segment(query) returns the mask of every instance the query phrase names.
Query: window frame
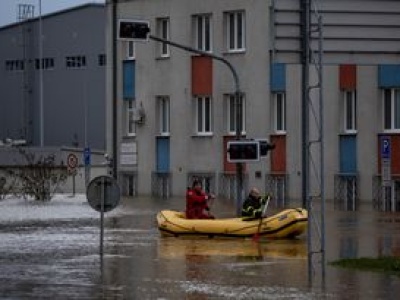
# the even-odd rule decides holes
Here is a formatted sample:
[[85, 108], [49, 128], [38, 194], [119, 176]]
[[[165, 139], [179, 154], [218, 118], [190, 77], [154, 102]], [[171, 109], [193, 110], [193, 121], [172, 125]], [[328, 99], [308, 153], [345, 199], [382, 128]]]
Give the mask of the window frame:
[[125, 116], [125, 132], [126, 136], [133, 137], [131, 136], [136, 136], [136, 124], [135, 120], [136, 108], [136, 101], [131, 99], [126, 99], [128, 100], [124, 100]]
[[382, 94], [382, 118], [383, 132], [389, 132], [400, 133], [400, 88], [389, 88], [387, 89], [383, 89]]
[[239, 11], [230, 11], [224, 13], [225, 23], [225, 31], [226, 49], [228, 53], [238, 53], [246, 51], [246, 24], [245, 11], [241, 10]]
[[[79, 69], [86, 68], [87, 64], [87, 60], [85, 55], [79, 55], [75, 56], [66, 56], [65, 59], [65, 65], [67, 69]], [[42, 62], [43, 64], [43, 61]], [[39, 63], [40, 65], [40, 62]]]
[[136, 57], [136, 45], [134, 41], [126, 41], [126, 59], [129, 60], [134, 60]]
[[[163, 39], [165, 40], [169, 40], [170, 38], [170, 19], [167, 17], [163, 17], [161, 18], [157, 18], [156, 24], [157, 28], [156, 31], [158, 36]], [[170, 45], [165, 43], [160, 42], [159, 44], [158, 42], [158, 51], [157, 56], [160, 58], [169, 58], [170, 56]]]
[[202, 51], [211, 53], [213, 48], [212, 37], [213, 39], [212, 30], [213, 26], [212, 25], [212, 14], [199, 14], [193, 16], [194, 41], [194, 45], [195, 49]]
[[343, 92], [343, 128], [345, 133], [349, 133], [352, 134], [357, 132], [357, 95], [356, 90], [346, 90], [344, 91]]
[[[236, 115], [236, 107], [235, 94], [227, 94], [225, 95], [226, 103], [226, 130], [228, 135], [235, 135], [236, 133], [237, 124]], [[241, 127], [241, 135], [246, 135], [246, 101], [244, 96], [242, 94], [241, 109], [242, 124]]]
[[195, 119], [194, 117], [195, 123], [195, 132], [197, 136], [209, 136], [213, 135], [213, 124], [212, 120], [213, 114], [213, 106], [212, 108], [213, 102], [211, 96], [195, 96]]
[[101, 66], [102, 67], [107, 65], [107, 58], [106, 54], [98, 54], [98, 66]]
[[159, 134], [162, 136], [169, 136], [170, 134], [170, 98], [167, 96], [158, 96], [157, 99], [158, 106], [159, 126]]
[[273, 104], [274, 106], [273, 110], [274, 114], [273, 121], [274, 122], [273, 126], [275, 133], [280, 134], [286, 134], [287, 130], [287, 108], [286, 93], [284, 92], [277, 92], [273, 93]]

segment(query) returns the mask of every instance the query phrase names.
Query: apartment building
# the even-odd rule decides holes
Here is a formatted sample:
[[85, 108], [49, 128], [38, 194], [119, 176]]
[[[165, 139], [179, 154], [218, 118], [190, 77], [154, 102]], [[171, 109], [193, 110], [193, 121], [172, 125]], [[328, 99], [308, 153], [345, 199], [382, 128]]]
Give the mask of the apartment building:
[[[152, 35], [213, 54], [228, 61], [236, 69], [242, 95], [241, 106], [234, 106], [235, 83], [230, 69], [220, 61], [211, 57], [197, 54], [150, 39], [148, 43], [117, 40], [115, 75], [108, 73], [108, 86], [112, 87], [112, 78], [117, 78], [117, 140], [118, 173], [123, 186], [133, 194], [151, 194], [159, 196], [182, 196], [193, 177], [201, 178], [206, 188], [222, 197], [235, 198], [236, 165], [227, 160], [226, 143], [236, 137], [235, 130], [240, 122], [243, 139], [267, 139], [277, 147], [266, 157], [257, 162], [244, 164], [245, 187], [256, 186], [265, 192], [272, 192], [278, 205], [302, 200], [304, 188], [304, 173], [309, 172], [311, 194], [317, 197], [323, 183], [325, 196], [348, 209], [356, 209], [359, 203], [368, 202], [384, 209], [400, 210], [400, 66], [399, 59], [400, 25], [400, 2], [388, 0], [329, 0], [311, 1], [289, 0], [270, 1], [260, 0], [202, 0], [155, 0], [149, 1], [138, 0], [118, 3], [114, 6], [116, 19], [145, 20], [149, 22]], [[108, 124], [112, 124], [111, 109], [108, 106]], [[235, 118], [237, 109], [241, 110], [242, 119]], [[107, 54], [112, 54], [112, 43], [108, 43]], [[110, 37], [113, 29], [110, 23], [107, 29]], [[106, 139], [110, 142], [112, 134], [110, 128]], [[110, 100], [113, 96], [110, 89], [106, 95]], [[109, 6], [109, 17], [113, 8]]]

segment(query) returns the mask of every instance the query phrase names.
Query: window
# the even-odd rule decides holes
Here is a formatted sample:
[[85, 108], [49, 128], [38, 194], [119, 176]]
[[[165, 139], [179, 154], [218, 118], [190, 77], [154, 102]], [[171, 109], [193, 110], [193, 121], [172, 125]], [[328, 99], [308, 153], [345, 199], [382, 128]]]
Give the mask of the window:
[[135, 114], [136, 112], [135, 104], [135, 101], [130, 100], [126, 100], [124, 101], [125, 109], [125, 131], [127, 136], [134, 136], [136, 133]]
[[122, 180], [123, 190], [122, 192], [123, 196], [135, 196], [137, 191], [136, 190], [137, 176], [136, 176], [132, 174], [124, 174], [122, 176]]
[[285, 93], [275, 93], [273, 94], [274, 108], [274, 130], [278, 133], [285, 133], [286, 131], [286, 104]]
[[195, 43], [195, 48], [206, 52], [211, 52], [212, 44], [212, 37], [211, 16], [209, 15], [197, 15], [195, 16], [194, 17], [194, 27], [195, 33], [194, 31]]
[[[169, 19], [167, 18], [161, 18], [157, 19], [157, 36], [165, 40], [169, 40], [170, 36], [170, 32]], [[164, 43], [157, 43], [159, 48], [158, 49], [158, 53], [159, 57], [169, 57], [170, 55], [170, 49], [168, 44]]]
[[160, 134], [163, 135], [169, 135], [170, 133], [170, 104], [169, 97], [163, 96], [159, 96], [161, 97], [158, 97], [159, 120], [159, 126]]
[[66, 59], [66, 67], [70, 69], [75, 68], [82, 68], [86, 66], [86, 56], [67, 56]]
[[54, 69], [54, 58], [42, 58], [41, 63], [40, 65], [40, 59], [35, 59], [35, 67], [37, 70], [40, 69]]
[[5, 65], [7, 71], [23, 71], [25, 68], [25, 64], [24, 60], [6, 60]]
[[196, 133], [199, 135], [211, 135], [212, 133], [212, 118], [211, 97], [207, 96], [205, 97], [196, 97]]
[[352, 133], [356, 132], [357, 129], [356, 124], [356, 95], [356, 91], [344, 91], [344, 131], [347, 133]]
[[[237, 128], [237, 107], [235, 99], [235, 95], [231, 94], [225, 96], [227, 105], [227, 110], [226, 108], [227, 116], [227, 130], [229, 134], [236, 134]], [[246, 129], [245, 123], [246, 119], [245, 100], [243, 96], [241, 99], [241, 103], [240, 108], [241, 106], [240, 116], [241, 122], [238, 123], [241, 124], [241, 134], [245, 134], [246, 130]]]
[[385, 89], [383, 93], [384, 101], [384, 107], [383, 109], [384, 113], [383, 119], [384, 117], [384, 130], [388, 130], [400, 131], [400, 89]]
[[129, 60], [135, 59], [135, 43], [132, 41], [127, 41], [126, 44], [126, 58]]
[[105, 66], [107, 62], [106, 59], [106, 55], [104, 54], [99, 54], [98, 57], [98, 65], [101, 66]]
[[245, 16], [243, 11], [239, 11], [235, 12], [229, 12], [225, 13], [225, 23], [226, 43], [228, 52], [240, 52], [245, 50]]

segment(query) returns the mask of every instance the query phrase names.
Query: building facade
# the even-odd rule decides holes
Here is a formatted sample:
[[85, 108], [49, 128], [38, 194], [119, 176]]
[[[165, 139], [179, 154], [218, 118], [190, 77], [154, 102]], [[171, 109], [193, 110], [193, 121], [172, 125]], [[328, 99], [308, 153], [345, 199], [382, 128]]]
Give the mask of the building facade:
[[19, 22], [0, 28], [0, 88], [1, 92], [0, 103], [0, 139], [4, 142], [13, 140], [24, 141], [31, 146], [57, 147], [62, 146], [82, 148], [86, 147], [105, 151], [105, 90], [106, 74], [105, 35], [106, 13], [104, 4], [87, 4], [36, 18], [26, 9], [19, 17]]
[[[240, 122], [243, 137], [253, 139], [267, 139], [277, 147], [269, 155], [258, 162], [245, 164], [245, 186], [256, 186], [266, 192], [272, 192], [278, 204], [301, 200], [304, 177], [304, 116], [309, 120], [307, 146], [311, 153], [308, 162], [311, 170], [320, 168], [319, 179], [311, 177], [311, 191], [318, 190], [318, 183], [323, 181], [325, 197], [354, 210], [361, 201], [373, 203], [384, 209], [400, 210], [400, 109], [400, 67], [399, 56], [400, 34], [400, 1], [342, 0], [299, 1], [295, 0], [264, 1], [222, 0], [185, 1], [181, 0], [137, 0], [115, 4], [115, 19], [149, 20], [152, 35], [223, 57], [233, 65], [237, 73], [243, 98], [239, 109], [234, 100], [235, 86], [231, 71], [223, 63], [210, 57], [198, 55], [152, 39], [147, 43], [116, 40], [115, 74], [108, 72], [108, 87], [116, 79], [118, 174], [124, 186], [128, 186], [133, 193], [163, 196], [182, 196], [193, 177], [202, 178], [206, 188], [228, 198], [235, 197], [235, 165], [227, 161], [226, 143], [235, 137], [235, 130]], [[111, 107], [107, 106], [108, 124], [112, 123]], [[243, 117], [238, 121], [235, 111], [241, 109]], [[320, 143], [317, 150], [310, 148], [312, 143]], [[108, 129], [107, 140], [111, 141], [112, 129]], [[108, 43], [108, 54], [112, 55], [112, 43]], [[109, 5], [108, 13], [111, 19], [113, 6]], [[107, 95], [109, 100], [113, 96], [110, 88]], [[113, 28], [109, 23], [109, 38]], [[311, 10], [304, 10], [307, 2]], [[310, 27], [306, 27], [308, 16]]]

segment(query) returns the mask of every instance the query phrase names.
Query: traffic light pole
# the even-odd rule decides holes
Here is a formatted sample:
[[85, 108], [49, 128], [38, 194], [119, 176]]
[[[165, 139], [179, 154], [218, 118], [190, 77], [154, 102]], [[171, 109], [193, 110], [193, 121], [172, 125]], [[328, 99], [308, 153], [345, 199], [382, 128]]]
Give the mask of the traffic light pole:
[[[209, 57], [216, 60], [220, 61], [226, 65], [230, 70], [233, 76], [235, 87], [235, 95], [236, 117], [236, 139], [241, 140], [242, 122], [242, 112], [241, 108], [242, 104], [242, 94], [240, 90], [239, 78], [235, 69], [229, 61], [222, 57], [215, 55], [211, 53], [199, 50], [188, 46], [182, 45], [172, 41], [161, 38], [155, 36], [149, 35], [149, 39], [159, 42], [167, 44], [177, 48], [203, 56]], [[244, 195], [243, 188], [243, 164], [239, 162], [236, 165], [237, 186], [236, 195], [236, 201], [237, 215], [240, 215], [242, 202], [242, 199]]]

